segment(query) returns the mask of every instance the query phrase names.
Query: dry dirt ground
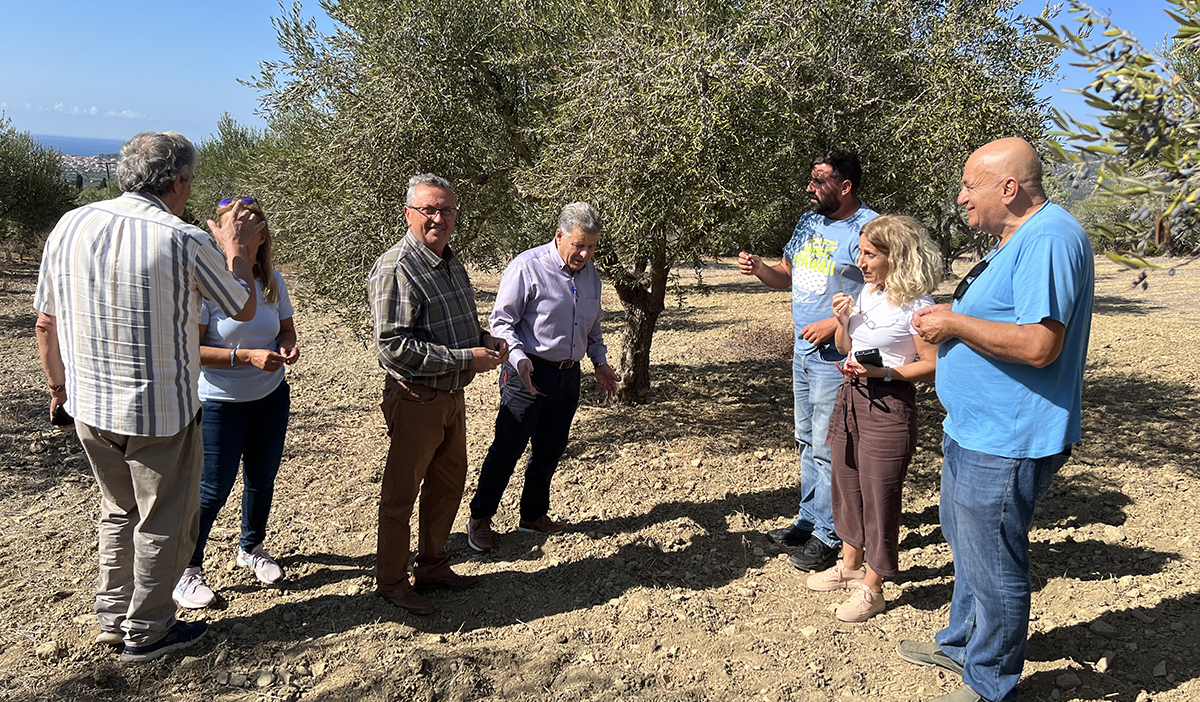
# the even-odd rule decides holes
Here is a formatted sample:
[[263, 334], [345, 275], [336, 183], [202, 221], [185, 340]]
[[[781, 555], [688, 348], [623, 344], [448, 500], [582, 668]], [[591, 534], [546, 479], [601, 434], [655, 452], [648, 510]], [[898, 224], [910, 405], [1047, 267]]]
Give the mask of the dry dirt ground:
[[[571, 443], [554, 483], [553, 511], [571, 525], [567, 535], [548, 539], [515, 532], [517, 477], [496, 520], [501, 539], [496, 553], [481, 557], [466, 547], [462, 509], [449, 544], [458, 571], [483, 576], [480, 588], [464, 593], [435, 593], [438, 615], [411, 617], [371, 595], [378, 493], [386, 438], [378, 407], [382, 375], [358, 331], [345, 327], [295, 280], [302, 358], [290, 373], [294, 411], [267, 544], [288, 572], [280, 588], [263, 588], [233, 562], [238, 520], [236, 499], [224, 509], [210, 543], [207, 570], [221, 600], [212, 609], [180, 616], [210, 622], [210, 636], [188, 651], [140, 667], [120, 664], [111, 650], [93, 645], [97, 491], [75, 435], [50, 431], [30, 309], [36, 266], [28, 262], [0, 265], [0, 342], [5, 345], [0, 464], [0, 699], [143, 700], [879, 700], [920, 701], [954, 689], [959, 682], [938, 671], [906, 665], [893, 652], [900, 638], [928, 640], [946, 620], [953, 578], [951, 554], [939, 530], [940, 409], [930, 385], [921, 389], [921, 444], [907, 484], [901, 548], [902, 575], [886, 586], [887, 612], [862, 625], [839, 624], [830, 611], [844, 596], [813, 593], [762, 531], [785, 524], [798, 502], [788, 359], [743, 360], [747, 349], [770, 349], [789, 326], [789, 296], [743, 279], [728, 261], [704, 269], [705, 294], [684, 274], [655, 336], [653, 404], [637, 407], [611, 406], [597, 400], [589, 372]], [[1200, 700], [1197, 468], [1200, 264], [1151, 274], [1149, 291], [1121, 292], [1133, 276], [1098, 258], [1097, 298], [1084, 401], [1084, 439], [1041, 505], [1033, 533], [1034, 611], [1022, 692], [1029, 700]], [[470, 495], [491, 435], [497, 396], [495, 372], [469, 387]], [[607, 291], [605, 327], [615, 348], [620, 318], [615, 296]], [[498, 276], [477, 274], [481, 309], [490, 308]]]

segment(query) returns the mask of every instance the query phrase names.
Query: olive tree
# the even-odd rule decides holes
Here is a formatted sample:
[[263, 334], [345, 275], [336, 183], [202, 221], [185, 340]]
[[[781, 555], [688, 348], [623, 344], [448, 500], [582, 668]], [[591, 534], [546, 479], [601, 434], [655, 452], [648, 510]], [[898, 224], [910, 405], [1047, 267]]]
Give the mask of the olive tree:
[[[903, 210], [925, 217], [958, 215], [948, 198], [968, 153], [992, 137], [1036, 134], [1045, 111], [1034, 95], [1054, 55], [1034, 45], [1029, 23], [1011, 16], [1014, 0], [967, 3], [921, 0], [840, 3], [833, 0], [753, 0], [743, 3], [635, 0], [497, 0], [487, 3], [346, 0], [321, 4], [339, 28], [325, 37], [294, 8], [276, 23], [287, 60], [265, 64], [258, 80], [270, 126], [263, 176], [277, 223], [282, 219], [293, 246], [323, 289], [359, 303], [365, 268], [405, 231], [401, 210], [404, 180], [414, 172], [435, 171], [456, 182], [463, 212], [454, 245], [480, 262], [497, 261], [549, 236], [559, 207], [579, 198], [599, 206], [607, 222], [598, 261], [624, 306], [621, 399], [640, 402], [648, 395], [650, 348], [673, 268], [741, 248], [778, 250], [808, 203], [804, 190], [812, 156], [833, 146], [857, 150], [865, 159], [868, 201], [878, 210]], [[961, 225], [947, 225], [951, 238], [962, 233]]]
[[0, 241], [15, 244], [20, 250], [34, 247], [40, 235], [46, 233], [71, 206], [74, 188], [64, 180], [61, 173], [62, 155], [58, 150], [43, 145], [32, 138], [28, 132], [16, 131], [9, 119], [0, 114]]
[[[1047, 23], [1041, 38], [1052, 46], [1070, 48], [1094, 77], [1079, 92], [1089, 106], [1102, 113], [1096, 125], [1055, 113], [1056, 130], [1048, 144], [1060, 160], [1074, 165], [1074, 179], [1083, 179], [1095, 172], [1098, 190], [1132, 205], [1125, 221], [1099, 223], [1090, 231], [1109, 240], [1130, 240], [1138, 242], [1134, 249], [1142, 253], [1157, 230], [1159, 244], [1171, 251], [1194, 250], [1200, 243], [1197, 209], [1200, 195], [1200, 88], [1196, 84], [1197, 53], [1200, 49], [1200, 4], [1195, 0], [1169, 0], [1169, 15], [1180, 25], [1166, 50], [1160, 53], [1146, 48], [1129, 32], [1114, 25], [1110, 19], [1080, 2], [1071, 2], [1068, 9], [1077, 27]], [[1165, 241], [1163, 226], [1151, 226], [1158, 211], [1175, 229]], [[1144, 263], [1126, 258], [1126, 264], [1139, 267]]]

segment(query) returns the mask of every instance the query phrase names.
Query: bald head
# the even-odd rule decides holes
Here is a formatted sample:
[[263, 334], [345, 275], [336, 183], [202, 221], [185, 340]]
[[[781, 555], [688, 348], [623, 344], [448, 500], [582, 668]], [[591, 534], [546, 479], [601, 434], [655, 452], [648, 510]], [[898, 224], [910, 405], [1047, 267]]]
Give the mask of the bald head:
[[1009, 137], [990, 142], [974, 152], [968, 160], [968, 164], [974, 161], [998, 180], [1012, 178], [1033, 200], [1045, 200], [1042, 182], [1042, 165], [1038, 154], [1028, 142], [1021, 138]]
[[1022, 223], [1036, 212], [1046, 201], [1042, 183], [1042, 171], [1040, 159], [1031, 145], [1021, 138], [1005, 138], [990, 143], [973, 152], [964, 167], [961, 190], [957, 202], [966, 208], [969, 226], [1001, 238], [1001, 245]]

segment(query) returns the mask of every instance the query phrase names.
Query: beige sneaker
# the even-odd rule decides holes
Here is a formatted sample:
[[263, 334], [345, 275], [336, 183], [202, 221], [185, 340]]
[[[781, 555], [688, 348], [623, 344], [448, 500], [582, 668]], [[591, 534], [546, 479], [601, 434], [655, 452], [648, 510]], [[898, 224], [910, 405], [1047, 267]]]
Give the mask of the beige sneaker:
[[844, 622], [862, 622], [885, 610], [886, 603], [882, 594], [871, 591], [866, 585], [860, 583], [855, 586], [854, 594], [849, 599], [835, 610], [835, 617]]
[[806, 582], [808, 589], [819, 592], [830, 592], [842, 589], [851, 589], [864, 580], [866, 572], [865, 565], [855, 570], [844, 569], [843, 563], [840, 559], [835, 565], [826, 570], [810, 575]]

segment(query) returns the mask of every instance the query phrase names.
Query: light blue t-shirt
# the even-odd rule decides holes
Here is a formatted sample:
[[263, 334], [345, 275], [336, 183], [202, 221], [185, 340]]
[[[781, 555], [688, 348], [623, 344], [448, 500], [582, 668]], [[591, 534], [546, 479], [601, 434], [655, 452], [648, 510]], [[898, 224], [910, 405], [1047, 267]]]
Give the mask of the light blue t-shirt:
[[[274, 272], [279, 289], [279, 296], [277, 302], [269, 303], [264, 300], [262, 284], [256, 280], [257, 310], [253, 320], [242, 322], [231, 319], [209, 300], [203, 300], [200, 324], [207, 325], [206, 334], [201, 341], [201, 345], [230, 349], [238, 348], [279, 350], [276, 340], [280, 330], [280, 320], [291, 318], [294, 313], [282, 275]], [[271, 373], [252, 365], [234, 367], [202, 366], [199, 381], [199, 394], [202, 401], [242, 402], [260, 399], [274, 391], [284, 379], [284, 367]]]
[[943, 430], [966, 449], [1011, 458], [1038, 458], [1054, 455], [1080, 439], [1082, 383], [1093, 307], [1094, 279], [1093, 253], [1088, 237], [1074, 217], [1057, 205], [1048, 202], [1020, 227], [1002, 248], [992, 251], [989, 264], [952, 309], [957, 312], [981, 319], [1025, 325], [1052, 318], [1066, 326], [1063, 347], [1056, 360], [1044, 368], [1005, 362], [981, 354], [957, 339], [940, 344], [936, 376], [936, 392], [947, 412]]
[[833, 220], [810, 210], [802, 216], [784, 250], [784, 257], [791, 262], [793, 299], [792, 305], [796, 351], [800, 353], [811, 353], [816, 347], [802, 338], [801, 331], [809, 324], [832, 317], [832, 297], [839, 292], [855, 297], [859, 296], [863, 283], [862, 274], [856, 266], [861, 227], [879, 215], [862, 204], [858, 210], [845, 220]]

